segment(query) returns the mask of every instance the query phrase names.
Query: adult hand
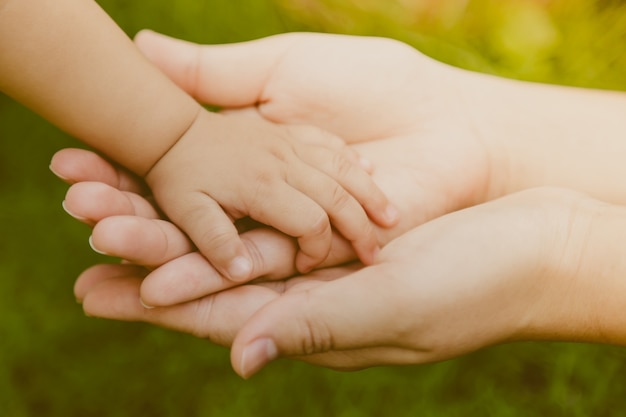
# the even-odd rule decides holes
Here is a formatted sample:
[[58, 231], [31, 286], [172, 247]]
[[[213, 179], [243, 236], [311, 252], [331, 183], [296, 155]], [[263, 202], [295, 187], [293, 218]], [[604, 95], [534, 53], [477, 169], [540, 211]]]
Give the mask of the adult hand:
[[[172, 286], [172, 291], [166, 291], [165, 300], [175, 304], [178, 296], [194, 298], [197, 291], [213, 291], [216, 285], [205, 279], [205, 275], [220, 277], [206, 259], [196, 252], [188, 238], [173, 224], [163, 219], [158, 209], [153, 204], [149, 191], [137, 177], [90, 151], [79, 149], [63, 149], [54, 155], [50, 167], [55, 174], [72, 185], [66, 195], [63, 206], [67, 212], [77, 219], [94, 227], [90, 241], [95, 250], [104, 254], [122, 258], [131, 263], [147, 266], [149, 270], [167, 264], [163, 267], [154, 271], [157, 283]], [[260, 227], [252, 222], [238, 222], [242, 237], [267, 279], [276, 279], [295, 274], [293, 258], [298, 247], [294, 240], [270, 228]], [[334, 247], [341, 257], [351, 252], [348, 243], [335, 235]], [[327, 262], [340, 263], [332, 253]], [[229, 280], [222, 280], [220, 289], [224, 289]], [[188, 279], [180, 279], [181, 275]]]
[[[604, 205], [574, 192], [558, 190], [530, 190], [438, 218], [398, 238], [384, 248], [376, 265], [364, 268], [354, 265], [316, 271], [309, 275], [278, 282], [250, 283], [175, 306], [144, 309], [139, 300], [140, 286], [146, 271], [132, 265], [98, 265], [84, 272], [76, 283], [76, 295], [89, 315], [112, 319], [148, 322], [192, 334], [232, 348], [232, 365], [241, 376], [248, 377], [277, 356], [290, 357], [337, 369], [352, 369], [385, 364], [414, 364], [443, 360], [501, 342], [529, 339], [599, 340], [608, 333], [588, 324], [594, 322], [593, 309], [606, 298], [596, 297], [603, 284], [591, 279], [576, 279], [570, 272], [580, 266], [581, 252], [596, 214], [602, 212]], [[215, 281], [216, 288], [224, 282], [216, 274], [204, 278]]]
[[[273, 122], [315, 125], [339, 135], [350, 142], [362, 142], [355, 146], [361, 155], [375, 163], [374, 179], [390, 200], [400, 211], [400, 223], [393, 229], [378, 229], [379, 243], [384, 244], [405, 231], [437, 216], [485, 200], [495, 182], [487, 178], [491, 171], [488, 149], [474, 133], [458, 103], [459, 98], [455, 85], [465, 73], [437, 62], [400, 43], [384, 39], [295, 34], [274, 37], [246, 44], [203, 48], [200, 53], [197, 46], [161, 37], [150, 32], [141, 32], [136, 43], [179, 84], [202, 101], [223, 106], [230, 110], [244, 106], [258, 105], [256, 115]], [[204, 269], [180, 268], [185, 262], [166, 265], [150, 274], [142, 290], [143, 300], [151, 305], [165, 305], [188, 300], [192, 295], [183, 291], [168, 292], [163, 290], [202, 274]], [[98, 249], [128, 259], [127, 246], [102, 237], [114, 235], [103, 231], [123, 229], [114, 225], [121, 219], [109, 219], [94, 231], [93, 242]], [[354, 259], [354, 255], [342, 239], [335, 237], [330, 256], [323, 265], [333, 265]], [[253, 277], [265, 274], [282, 279], [291, 268], [283, 267], [278, 272], [269, 270], [258, 255], [254, 260]], [[256, 66], [239, 65], [243, 59], [258, 61]], [[294, 262], [285, 255], [282, 262], [290, 265]], [[184, 76], [192, 72], [197, 75], [191, 79]], [[316, 80], [322, 82], [315, 87], [311, 82]], [[160, 264], [174, 258], [162, 258]], [[377, 88], [371, 88], [374, 79]], [[193, 296], [207, 294], [195, 292]], [[200, 56], [200, 61], [190, 60]]]
[[[569, 158], [567, 163], [549, 164], [535, 170], [528, 168], [546, 158], [523, 157], [528, 149], [540, 150], [544, 154], [567, 154], [568, 149], [551, 149], [553, 141], [538, 139], [537, 126], [527, 138], [527, 129], [495, 131], [484, 126], [509, 124], [520, 115], [514, 111], [491, 120], [487, 118], [508, 96], [515, 105], [539, 105], [542, 101], [551, 102], [556, 94], [560, 103], [567, 97], [575, 98], [572, 91], [519, 83], [479, 75], [447, 66], [426, 57], [404, 44], [387, 39], [311, 34], [287, 34], [240, 44], [203, 47], [142, 31], [136, 38], [138, 46], [178, 84], [203, 101], [224, 106], [229, 109], [256, 104], [257, 115], [276, 122], [313, 124], [359, 144], [354, 145], [361, 154], [376, 163], [375, 180], [400, 210], [401, 223], [391, 230], [379, 230], [379, 243], [384, 244], [403, 232], [440, 215], [530, 186], [549, 184], [570, 185], [574, 182], [586, 191], [597, 192], [602, 196], [626, 195], [605, 178], [617, 178], [614, 163], [608, 162], [590, 170], [580, 169], [585, 164], [578, 158]], [[183, 301], [189, 298], [163, 298], [162, 283], [182, 282], [181, 277], [199, 275], [172, 267], [159, 269], [150, 275], [142, 292], [147, 303], [160, 305]], [[95, 246], [111, 254], [125, 257], [126, 248], [102, 238], [103, 231], [118, 220], [112, 220], [99, 227], [94, 236]], [[354, 255], [342, 244], [333, 244], [332, 257], [324, 263], [329, 265], [354, 259]], [[587, 171], [584, 182], [577, 182], [570, 174], [556, 175], [545, 167], [573, 167], [574, 178]], [[253, 276], [270, 273], [257, 256]], [[556, 121], [548, 120], [547, 126], [572, 125], [570, 118], [563, 124], [557, 123], [567, 111], [560, 111]], [[576, 146], [585, 157], [596, 154], [585, 146]], [[541, 140], [540, 146], [531, 146], [531, 140]], [[570, 101], [597, 102], [584, 94], [587, 99]], [[512, 158], [508, 144], [517, 150]], [[531, 180], [521, 180], [520, 171]], [[572, 137], [562, 133], [553, 138]], [[521, 140], [506, 140], [517, 135]], [[522, 169], [506, 167], [510, 163]], [[612, 115], [616, 111], [599, 112]], [[244, 65], [253, 60], [256, 65]], [[158, 265], [169, 259], [162, 258]]]
[[[130, 197], [138, 205], [138, 195], [120, 194], [115, 188], [118, 174], [106, 178], [96, 175], [99, 171], [110, 172], [111, 167], [102, 168], [103, 160], [96, 164], [94, 155], [87, 156], [84, 152], [65, 150], [56, 155], [53, 164], [58, 172], [78, 183], [69, 190], [65, 204], [67, 209], [78, 217], [89, 219], [93, 224], [98, 223], [92, 235], [92, 246], [101, 252], [158, 268], [148, 275], [142, 287], [142, 299], [148, 305], [157, 306], [170, 305], [200, 297], [215, 290], [215, 286], [203, 278], [207, 274], [215, 274], [213, 270], [198, 253], [187, 254], [191, 249], [190, 243], [182, 244], [180, 234], [167, 232], [174, 227], [169, 223], [160, 221], [151, 212], [150, 221], [137, 217], [118, 217], [122, 215], [133, 216], [135, 211], [128, 202]], [[392, 229], [378, 228], [379, 243], [384, 244], [407, 230], [447, 211], [455, 210], [459, 204], [465, 204], [450, 198], [441, 190], [428, 195], [420, 185], [428, 180], [422, 177], [427, 161], [410, 157], [410, 152], [422, 153], [411, 146], [421, 147], [417, 133], [415, 137], [391, 137], [386, 139], [372, 140], [359, 145], [359, 153], [374, 164], [373, 178], [400, 212], [400, 222]], [[297, 272], [293, 266], [293, 242], [267, 229], [258, 229], [245, 234], [242, 238], [252, 256], [255, 267], [253, 275], [269, 279], [278, 279], [290, 276]], [[322, 266], [338, 265], [354, 259], [354, 255], [347, 241], [335, 233], [331, 253]], [[230, 117], [259, 117], [259, 113], [249, 110], [228, 111]], [[158, 246], [137, 243], [137, 239], [142, 239], [142, 233], [146, 235], [145, 240], [161, 242]], [[114, 201], [119, 210], [107, 211]], [[94, 182], [107, 181], [108, 187]], [[181, 244], [168, 243], [168, 239], [175, 240]], [[435, 177], [429, 178], [434, 183], [438, 182]], [[139, 207], [148, 206], [144, 201]], [[458, 190], [463, 194], [469, 190]]]
[[225, 109], [255, 108], [260, 116], [274, 123], [312, 125], [332, 133], [352, 144], [362, 156], [373, 161], [379, 173], [377, 180], [392, 199], [410, 200], [401, 216], [411, 218], [406, 224], [412, 226], [451, 211], [478, 203], [499, 194], [504, 176], [493, 171], [494, 146], [479, 136], [465, 106], [467, 85], [476, 83], [471, 73], [445, 65], [423, 55], [407, 45], [390, 39], [306, 33], [282, 34], [244, 43], [213, 46], [202, 46], [174, 39], [148, 31], [142, 31], [135, 38], [136, 45], [171, 79], [201, 102], [219, 106]]
[[446, 65], [427, 57], [405, 44], [390, 39], [307, 33], [289, 33], [237, 44], [202, 46], [169, 38], [149, 31], [142, 31], [134, 38], [138, 47], [175, 82], [200, 101], [228, 108], [255, 106], [264, 118], [277, 123], [316, 125], [354, 144], [374, 140], [382, 151], [389, 141], [400, 142], [403, 153], [389, 154], [389, 165], [395, 164], [397, 172], [409, 171], [412, 181], [408, 190], [416, 203], [412, 208], [426, 220], [445, 213], [525, 189], [548, 185], [576, 189], [608, 202], [626, 205], [626, 167], [621, 156], [626, 152], [624, 116], [626, 97], [624, 93], [523, 82], [471, 72]]
[[[308, 278], [288, 280], [287, 284], [275, 283], [247, 285], [173, 307], [145, 310], [139, 305], [138, 296], [141, 274], [122, 266], [115, 266], [115, 271], [90, 270], [77, 282], [77, 294], [85, 296], [85, 310], [104, 317], [148, 321], [207, 336], [227, 345], [242, 324], [250, 319], [233, 345], [233, 364], [243, 376], [250, 375], [277, 354], [285, 356], [312, 354], [303, 359], [333, 367], [357, 367], [388, 363], [416, 363], [448, 357], [492, 343], [520, 338], [604, 341], [613, 342], [623, 337], [607, 331], [607, 323], [620, 321], [601, 311], [615, 312], [618, 304], [610, 295], [623, 293], [623, 287], [612, 278], [625, 268], [610, 248], [616, 245], [598, 245], [604, 249], [588, 254], [583, 248], [600, 240], [590, 225], [604, 206], [598, 202], [567, 192], [544, 192], [531, 191], [445, 216], [412, 231], [384, 249], [378, 264], [337, 280], [347, 269], [323, 270], [312, 276], [329, 282], [317, 282]], [[490, 169], [482, 194], [470, 186], [469, 198], [453, 186], [447, 190], [453, 198], [433, 199], [432, 212], [417, 214], [411, 209], [412, 221], [428, 219], [459, 206], [459, 201], [470, 201], [477, 196], [495, 196], [510, 189], [498, 182], [497, 169]], [[410, 313], [407, 319], [426, 318], [422, 327], [400, 319], [385, 330], [374, 331], [370, 337], [362, 333], [368, 324], [358, 317], [364, 307], [362, 303], [374, 305], [374, 311], [383, 312], [385, 306]], [[436, 174], [457, 171], [444, 163], [451, 161], [438, 155], [432, 177], [418, 167], [407, 162], [411, 187], [419, 186], [418, 196], [436, 195], [434, 187], [429, 189], [425, 184], [451, 185], [450, 177]], [[431, 150], [433, 157], [446, 150], [444, 146], [437, 151], [425, 144], [412, 148], [410, 144], [420, 142], [416, 135], [403, 150], [404, 159], [397, 155], [388, 158], [390, 163], [412, 159], [414, 150]], [[242, 308], [222, 323], [205, 323], [203, 313], [214, 314], [235, 302]], [[448, 317], [475, 328], [471, 338], [464, 332], [452, 335], [435, 333], [445, 330]], [[416, 307], [404, 286], [415, 282], [422, 286], [417, 299], [423, 302]], [[332, 310], [340, 307], [326, 305], [328, 300], [344, 300], [346, 289], [362, 298], [349, 297], [344, 310]], [[589, 273], [599, 264], [587, 261], [600, 253], [609, 261], [601, 273]], [[306, 299], [301, 312], [279, 317], [278, 311], [291, 311], [293, 300]], [[402, 253], [398, 246], [419, 249], [404, 258], [395, 258], [392, 252]], [[610, 235], [615, 223], [604, 221], [601, 236]], [[490, 146], [478, 147], [481, 155], [492, 162]], [[477, 262], [486, 253], [493, 259], [504, 259], [512, 262]], [[362, 289], [342, 286], [344, 281], [369, 284]], [[421, 277], [457, 277], [461, 270], [465, 277], [453, 279], [425, 280]], [[458, 180], [463, 184], [476, 177], [471, 172]], [[494, 318], [501, 313], [510, 319], [506, 325]], [[302, 328], [302, 332], [280, 333], [283, 324], [285, 329]], [[518, 294], [505, 305], [498, 301], [514, 293]], [[447, 146], [454, 145], [455, 135], [445, 136]], [[610, 286], [589, 277], [610, 278]], [[391, 320], [390, 315], [382, 315], [376, 324]], [[318, 354], [330, 345], [328, 340], [333, 340], [333, 350]], [[400, 298], [387, 305], [392, 293]], [[466, 275], [474, 285], [465, 288]], [[529, 248], [545, 248], [536, 255]], [[293, 346], [303, 346], [303, 339], [310, 352]], [[425, 129], [425, 137], [438, 129]], [[472, 314], [476, 308], [478, 320], [474, 323]], [[446, 308], [438, 309], [439, 297]], [[540, 178], [549, 184], [551, 175]], [[451, 299], [440, 295], [452, 291]], [[366, 340], [366, 346], [360, 346], [359, 338]], [[464, 314], [459, 315], [456, 306], [462, 307]], [[600, 168], [597, 178], [607, 173]], [[494, 303], [500, 310], [488, 310]], [[527, 197], [533, 204], [522, 204]], [[457, 291], [456, 284], [468, 292]], [[379, 283], [382, 275], [389, 281]], [[625, 233], [612, 232], [617, 238]], [[611, 173], [613, 164], [605, 164]], [[471, 274], [472, 268], [478, 268], [479, 272]], [[415, 281], [415, 270], [421, 273]], [[524, 311], [522, 319], [515, 314]], [[297, 295], [302, 289], [307, 296]], [[460, 253], [470, 253], [464, 259]], [[429, 163], [427, 157], [419, 162]], [[501, 270], [512, 265], [517, 268]], [[490, 210], [499, 206], [502, 210]], [[431, 327], [428, 323], [440, 323]]]

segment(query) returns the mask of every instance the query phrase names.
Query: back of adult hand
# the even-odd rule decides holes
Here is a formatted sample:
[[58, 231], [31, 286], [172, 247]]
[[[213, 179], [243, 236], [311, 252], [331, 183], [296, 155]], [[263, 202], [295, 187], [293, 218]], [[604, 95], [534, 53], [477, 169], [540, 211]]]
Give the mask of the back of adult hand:
[[135, 39], [138, 48], [176, 83], [200, 101], [228, 109], [255, 106], [262, 117], [276, 123], [313, 125], [328, 131], [351, 143], [374, 141], [384, 150], [384, 140], [403, 140], [404, 156], [393, 156], [397, 169], [410, 171], [416, 185], [412, 192], [435, 216], [525, 189], [548, 185], [576, 189], [608, 202], [626, 204], [625, 166], [621, 157], [626, 152], [625, 129], [623, 121], [626, 98], [624, 93], [524, 82], [472, 72], [443, 64], [398, 41], [383, 38], [307, 33], [282, 34], [248, 42], [223, 45], [199, 45], [174, 39], [148, 31], [141, 31]]
[[[387, 172], [376, 179], [384, 191], [395, 192], [392, 188], [404, 187], [403, 198], [412, 200], [409, 212], [401, 212], [402, 217], [420, 218], [418, 222], [408, 221], [411, 227], [431, 218], [499, 196], [505, 187], [501, 182], [509, 177], [495, 171], [496, 146], [480, 137], [467, 110], [466, 92], [477, 83], [471, 73], [441, 63], [422, 54], [406, 44], [391, 39], [307, 33], [288, 33], [242, 43], [222, 45], [199, 45], [171, 38], [148, 31], [141, 31], [134, 40], [141, 51], [176, 83], [201, 102], [219, 106], [225, 110], [251, 108], [268, 121], [283, 124], [311, 125], [329, 132], [352, 144], [359, 153]], [[409, 180], [395, 183], [395, 177]]]

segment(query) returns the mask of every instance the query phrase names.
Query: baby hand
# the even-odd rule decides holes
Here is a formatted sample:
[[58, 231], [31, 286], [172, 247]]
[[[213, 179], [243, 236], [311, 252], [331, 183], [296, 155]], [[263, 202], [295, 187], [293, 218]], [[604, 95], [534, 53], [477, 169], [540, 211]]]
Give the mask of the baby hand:
[[339, 139], [314, 127], [276, 125], [256, 119], [236, 118], [202, 111], [192, 126], [174, 146], [162, 157], [146, 176], [157, 202], [168, 216], [187, 233], [203, 255], [225, 276], [236, 281], [249, 280], [255, 258], [240, 239], [234, 221], [248, 216], [297, 239], [300, 248], [294, 263], [299, 272], [309, 271], [328, 257], [331, 241], [331, 224], [351, 243], [360, 259], [367, 264], [372, 263], [379, 247], [371, 220], [382, 226], [392, 226], [396, 221], [397, 213], [363, 167], [357, 155]]

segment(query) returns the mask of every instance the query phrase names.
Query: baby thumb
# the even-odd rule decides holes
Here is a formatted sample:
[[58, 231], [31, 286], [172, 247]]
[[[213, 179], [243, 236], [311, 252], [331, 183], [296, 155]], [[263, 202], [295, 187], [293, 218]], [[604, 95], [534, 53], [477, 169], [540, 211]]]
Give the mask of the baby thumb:
[[[389, 328], [390, 310], [394, 308], [394, 304], [389, 304], [379, 287], [371, 284], [382, 281], [380, 274], [374, 272], [377, 267], [369, 267], [349, 276], [330, 282], [318, 282], [316, 287], [284, 294], [257, 312], [243, 327], [238, 333], [232, 346], [231, 359], [234, 370], [244, 378], [250, 377], [270, 362], [279, 357], [298, 357], [342, 350], [357, 349], [364, 346], [371, 346], [383, 340]], [[375, 281], [366, 279], [376, 277], [380, 278]]]

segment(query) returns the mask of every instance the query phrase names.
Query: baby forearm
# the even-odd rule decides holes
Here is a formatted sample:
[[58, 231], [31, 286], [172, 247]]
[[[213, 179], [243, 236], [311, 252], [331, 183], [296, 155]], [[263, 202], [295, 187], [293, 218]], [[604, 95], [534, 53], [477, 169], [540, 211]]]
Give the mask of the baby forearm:
[[72, 135], [103, 152], [123, 165], [143, 175], [172, 145], [192, 123], [200, 107], [194, 100], [186, 95], [157, 70], [140, 54], [131, 41], [93, 0], [2, 0], [0, 4], [0, 89]]
[[471, 91], [471, 104], [467, 107], [472, 114], [479, 134], [495, 152], [495, 167], [492, 193], [496, 196], [532, 187], [549, 185], [567, 187], [583, 191], [596, 197], [613, 203], [626, 204], [626, 165], [623, 161], [626, 151], [626, 93], [605, 91], [523, 82], [471, 73], [464, 87]]

